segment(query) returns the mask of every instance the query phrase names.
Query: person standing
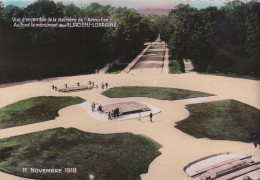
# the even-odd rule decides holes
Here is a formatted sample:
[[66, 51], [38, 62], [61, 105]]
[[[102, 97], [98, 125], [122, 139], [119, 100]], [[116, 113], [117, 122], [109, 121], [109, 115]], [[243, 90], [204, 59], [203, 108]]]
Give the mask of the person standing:
[[96, 105], [94, 101], [93, 104], [93, 111], [95, 111]]
[[152, 119], [153, 116], [152, 111], [149, 116], [150, 118], [150, 122], [152, 123], [153, 122]]
[[92, 111], [94, 111], [94, 102], [92, 102], [92, 106], [90, 107], [92, 107]]
[[115, 107], [114, 112], [114, 116], [116, 119], [117, 115], [117, 109]]
[[258, 144], [257, 141], [257, 134], [253, 133], [251, 136], [251, 138], [255, 147], [256, 149]]
[[108, 116], [108, 120], [111, 120], [111, 113], [109, 111]]
[[108, 83], [107, 82], [105, 84], [107, 90], [108, 86]]
[[111, 115], [112, 118], [114, 118], [114, 110], [112, 110]]
[[117, 115], [116, 113], [117, 117], [119, 117], [119, 108], [117, 108], [116, 111]]

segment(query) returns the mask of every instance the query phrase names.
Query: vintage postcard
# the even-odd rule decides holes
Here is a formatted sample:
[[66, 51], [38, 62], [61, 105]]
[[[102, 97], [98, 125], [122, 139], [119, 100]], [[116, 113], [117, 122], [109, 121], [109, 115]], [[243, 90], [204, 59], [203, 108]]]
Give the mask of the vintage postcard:
[[254, 0], [133, 0], [0, 0], [0, 180], [36, 179], [45, 180], [203, 180], [260, 180], [260, 1]]

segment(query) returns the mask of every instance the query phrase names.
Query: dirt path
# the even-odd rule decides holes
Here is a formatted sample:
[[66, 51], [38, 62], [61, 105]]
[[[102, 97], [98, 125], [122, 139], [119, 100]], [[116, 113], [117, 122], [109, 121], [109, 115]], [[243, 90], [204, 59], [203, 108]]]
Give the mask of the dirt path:
[[[159, 100], [148, 98], [135, 98], [139, 101], [150, 104], [161, 109], [161, 113], [154, 116], [154, 123], [150, 123], [148, 117], [142, 118], [141, 122], [137, 119], [118, 122], [109, 122], [99, 121], [89, 115], [83, 107], [78, 105], [68, 107], [59, 111], [59, 116], [55, 120], [19, 127], [0, 130], [0, 138], [4, 138], [12, 136], [34, 132], [57, 127], [73, 127], [88, 132], [92, 132], [104, 134], [110, 133], [129, 132], [136, 134], [143, 134], [152, 138], [164, 147], [159, 150], [163, 153], [151, 163], [147, 174], [140, 175], [143, 180], [155, 180], [162, 179], [166, 180], [178, 179], [182, 180], [189, 179], [182, 168], [190, 162], [208, 155], [224, 152], [230, 152], [245, 155], [253, 155], [254, 158], [260, 159], [259, 149], [255, 149], [252, 144], [238, 142], [224, 141], [214, 141], [206, 139], [197, 139], [182, 132], [173, 127], [176, 121], [182, 120], [189, 116], [189, 112], [185, 109], [185, 105], [190, 104], [226, 99], [234, 99], [245, 103], [260, 109], [260, 96], [259, 92], [260, 88], [260, 82], [258, 81], [209, 75], [203, 75], [192, 73], [174, 75], [170, 74], [162, 74], [156, 70], [147, 68], [142, 71], [136, 71], [126, 74], [101, 74], [67, 77], [46, 81], [34, 82], [0, 89], [0, 108], [23, 99], [39, 96], [78, 96], [87, 100], [87, 102], [105, 103], [120, 102], [125, 100], [118, 98], [108, 98], [100, 94], [102, 91], [94, 89], [87, 91], [82, 91], [70, 93], [60, 93], [52, 90], [51, 85], [63, 86], [65, 83], [72, 84], [77, 82], [86, 83], [90, 80], [100, 85], [102, 81], [108, 81], [109, 87], [126, 86], [151, 86], [179, 88], [200, 91], [214, 94], [217, 96], [173, 101]], [[13, 180], [13, 176], [8, 176], [4, 173], [0, 173], [0, 179]]]
[[169, 64], [169, 50], [164, 42], [155, 42], [146, 47], [147, 50], [142, 52], [139, 56], [141, 56], [140, 57], [133, 67], [131, 69], [130, 73], [137, 71], [137, 70], [142, 71], [145, 69], [153, 69], [153, 71], [158, 71], [155, 73], [159, 73], [159, 72], [167, 74], [169, 70], [168, 66]]

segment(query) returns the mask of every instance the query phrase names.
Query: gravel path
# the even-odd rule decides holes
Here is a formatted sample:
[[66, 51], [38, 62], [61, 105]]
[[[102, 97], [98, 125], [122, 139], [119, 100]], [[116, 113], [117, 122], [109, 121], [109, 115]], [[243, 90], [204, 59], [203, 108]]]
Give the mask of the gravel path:
[[[184, 166], [191, 162], [206, 156], [223, 152], [229, 152], [244, 155], [252, 155], [255, 159], [260, 159], [259, 149], [255, 149], [253, 144], [239, 142], [225, 141], [215, 141], [207, 139], [197, 139], [180, 131], [173, 127], [177, 121], [187, 118], [189, 114], [184, 105], [227, 99], [233, 99], [250, 105], [260, 109], [260, 81], [209, 75], [203, 75], [195, 73], [175, 74], [163, 74], [156, 69], [150, 68], [141, 70], [134, 70], [127, 74], [95, 74], [60, 78], [44, 81], [31, 82], [10, 87], [0, 88], [0, 107], [25, 99], [38, 96], [78, 96], [86, 99], [88, 103], [94, 102], [99, 103], [113, 103], [125, 101], [125, 98], [109, 98], [102, 95], [100, 89], [96, 89], [67, 93], [62, 93], [52, 90], [51, 85], [56, 85], [61, 88], [65, 83], [72, 84], [79, 82], [83, 84], [89, 81], [93, 81], [100, 86], [101, 82], [108, 81], [109, 87], [126, 86], [152, 86], [178, 88], [205, 92], [217, 95], [215, 96], [172, 101], [160, 100], [149, 98], [135, 98], [136, 101], [147, 103], [160, 109], [161, 113], [154, 115], [154, 123], [151, 124], [148, 117], [143, 117], [140, 122], [137, 118], [131, 120], [106, 122], [98, 120], [92, 116], [81, 105], [76, 105], [65, 108], [59, 111], [59, 116], [54, 120], [13, 128], [4, 129], [0, 130], [0, 138], [4, 138], [59, 127], [74, 127], [83, 131], [104, 134], [112, 133], [129, 132], [136, 134], [143, 134], [155, 140], [164, 147], [159, 150], [163, 153], [151, 163], [147, 174], [141, 175], [142, 180], [156, 180], [160, 179], [167, 180], [177, 179], [182, 180], [190, 179], [183, 170]], [[0, 173], [0, 179], [9, 180], [21, 179], [4, 173]]]

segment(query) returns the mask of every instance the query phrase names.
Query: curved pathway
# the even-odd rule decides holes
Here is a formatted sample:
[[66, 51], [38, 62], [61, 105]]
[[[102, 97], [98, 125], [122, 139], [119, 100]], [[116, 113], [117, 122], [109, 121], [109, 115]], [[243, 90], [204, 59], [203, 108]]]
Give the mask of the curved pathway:
[[[250, 105], [260, 109], [260, 96], [259, 92], [260, 88], [260, 82], [258, 81], [209, 75], [202, 75], [194, 73], [171, 75], [173, 74], [163, 74], [152, 69], [146, 69], [143, 71], [134, 71], [128, 74], [121, 74], [117, 75], [111, 74], [98, 74], [69, 77], [65, 77], [51, 80], [35, 82], [4, 88], [0, 88], [0, 107], [25, 99], [38, 96], [78, 96], [84, 98], [88, 102], [105, 103], [122, 102], [125, 98], [108, 98], [102, 95], [100, 90], [95, 89], [69, 93], [61, 93], [52, 90], [51, 85], [63, 86], [65, 83], [72, 84], [77, 82], [86, 83], [91, 80], [100, 85], [104, 81], [108, 81], [109, 87], [126, 86], [153, 86], [179, 88], [200, 91], [217, 95], [215, 96], [180, 100], [174, 101], [160, 100], [149, 98], [136, 98], [137, 101], [147, 103], [159, 108], [162, 112], [154, 116], [154, 123], [150, 123], [148, 117], [144, 117], [140, 122], [136, 119], [124, 121], [115, 121], [109, 122], [99, 121], [89, 115], [85, 109], [79, 105], [70, 106], [59, 111], [59, 116], [54, 120], [23, 126], [0, 130], [0, 138], [4, 138], [59, 127], [67, 128], [72, 127], [88, 132], [105, 134], [110, 133], [131, 132], [135, 134], [143, 134], [155, 140], [164, 147], [159, 150], [163, 153], [151, 163], [147, 174], [140, 175], [143, 180], [155, 180], [162, 179], [166, 180], [179, 179], [181, 180], [190, 179], [185, 173], [183, 169], [188, 163], [205, 156], [222, 152], [228, 152], [245, 155], [253, 155], [254, 158], [260, 159], [259, 149], [255, 149], [253, 144], [239, 142], [225, 141], [215, 141], [207, 139], [197, 139], [180, 131], [173, 127], [177, 121], [187, 118], [189, 114], [184, 105], [190, 104], [227, 99], [234, 99]], [[13, 180], [15, 176], [0, 173], [0, 179]]]

